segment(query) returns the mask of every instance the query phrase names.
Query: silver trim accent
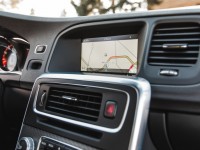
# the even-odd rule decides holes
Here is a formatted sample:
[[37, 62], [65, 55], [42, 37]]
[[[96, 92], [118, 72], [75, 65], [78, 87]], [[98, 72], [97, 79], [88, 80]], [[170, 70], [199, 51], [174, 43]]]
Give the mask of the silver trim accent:
[[28, 44], [29, 44], [29, 42], [21, 38], [15, 37], [11, 38], [16, 41], [21, 42]]
[[[42, 78], [61, 79], [81, 80], [86, 81], [98, 82], [102, 83], [102, 82], [106, 83], [119, 84], [129, 86], [135, 89], [137, 93], [137, 101], [135, 113], [130, 141], [128, 150], [137, 150], [141, 149], [143, 139], [147, 122], [148, 115], [149, 111], [150, 102], [151, 94], [151, 89], [150, 85], [148, 81], [142, 78], [136, 78], [130, 79], [126, 78], [112, 77], [103, 76], [91, 75], [70, 74], [69, 74], [45, 74], [36, 79], [35, 85], [37, 81], [38, 80]], [[114, 133], [119, 131], [123, 125], [124, 119], [125, 121], [126, 113], [122, 119], [123, 121], [117, 129], [111, 129], [94, 125], [69, 119], [41, 112], [36, 109], [36, 102], [38, 94], [39, 89], [39, 85], [36, 93], [35, 96], [33, 108], [35, 113], [45, 116], [54, 118], [55, 119], [68, 122], [73, 124], [77, 124], [81, 126], [85, 126], [89, 128], [93, 128], [97, 130], [101, 130], [107, 132]], [[126, 92], [127, 95], [129, 100], [130, 100], [129, 94]], [[128, 107], [127, 106], [125, 111], [127, 114], [128, 108]]]
[[46, 92], [44, 92], [41, 97], [39, 105], [42, 106], [44, 105], [45, 95], [46, 97]]
[[4, 40], [8, 41], [9, 40], [5, 37], [1, 35], [0, 34], [0, 38], [4, 39]]
[[22, 75], [22, 72], [20, 71], [5, 71], [0, 68], [0, 75]]
[[[73, 84], [70, 83], [70, 85], [72, 85], [88, 87], [98, 88], [111, 90], [125, 93], [127, 95], [127, 99], [126, 106], [124, 112], [124, 114], [120, 123], [118, 127], [114, 128], [109, 128], [100, 126], [87, 123], [70, 119], [54, 115], [43, 112], [37, 110], [36, 105], [38, 95], [40, 87], [40, 85], [38, 85], [38, 87], [37, 92], [36, 92], [33, 106], [34, 112], [40, 115], [41, 115], [55, 119], [65, 122], [75, 124], [77, 125], [94, 129], [106, 132], [115, 133], [120, 131], [122, 127], [126, 117], [126, 113], [127, 114], [130, 101], [130, 97], [128, 93], [125, 91], [124, 91], [117, 89], [109, 88], [105, 87], [93, 86], [89, 85]], [[55, 84], [68, 84], [66, 83], [62, 83], [50, 82], [48, 83]]]
[[178, 44], [163, 44], [162, 47], [166, 49], [184, 49], [188, 48], [188, 45], [186, 44], [182, 44], [176, 43]]
[[[20, 141], [24, 140], [26, 142], [27, 146], [26, 150], [34, 150], [34, 140], [30, 137], [22, 137], [19, 142], [20, 143]], [[22, 145], [18, 145], [20, 146]]]
[[[37, 45], [34, 51], [35, 54], [44, 54], [46, 52], [47, 46], [48, 45]], [[37, 48], [40, 46], [44, 46], [45, 48], [44, 52], [41, 53], [37, 53]]]
[[42, 139], [43, 138], [49, 139], [62, 144], [76, 149], [78, 150], [82, 150], [82, 149], [69, 144], [59, 141], [49, 137], [45, 136], [41, 136], [39, 140], [38, 145], [36, 150], [39, 150]]
[[72, 101], [77, 101], [78, 99], [76, 97], [66, 96], [64, 95], [60, 98]]
[[178, 70], [164, 69], [160, 71], [160, 75], [169, 76], [178, 76]]

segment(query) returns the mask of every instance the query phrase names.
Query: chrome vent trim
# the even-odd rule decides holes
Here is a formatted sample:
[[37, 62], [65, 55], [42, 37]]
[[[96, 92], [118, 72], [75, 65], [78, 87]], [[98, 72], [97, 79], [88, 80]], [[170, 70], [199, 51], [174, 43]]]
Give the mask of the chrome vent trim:
[[[118, 127], [114, 128], [110, 128], [96, 125], [84, 122], [71, 119], [64, 117], [59, 116], [37, 110], [36, 105], [38, 95], [40, 87], [40, 85], [38, 85], [38, 87], [37, 91], [35, 95], [33, 107], [34, 112], [37, 114], [51, 118], [65, 122], [73, 124], [78, 125], [85, 127], [90, 128], [97, 130], [111, 133], [115, 133], [120, 131], [123, 125], [127, 114], [130, 101], [130, 95], [125, 91], [124, 91], [117, 89], [96, 86], [76, 84], [71, 84], [69, 85], [77, 86], [88, 87], [95, 88], [106, 89], [114, 91], [122, 92], [126, 94], [127, 98], [126, 106], [124, 112], [124, 114], [122, 118], [121, 122]], [[54, 77], [57, 79], [67, 79], [80, 80], [77, 78], [78, 79], [68, 78], [58, 78]], [[50, 84], [61, 84], [66, 85], [63, 83], [50, 82]], [[84, 80], [87, 81], [89, 80]], [[38, 79], [40, 79], [39, 77]], [[101, 82], [103, 82], [102, 80]]]
[[[103, 83], [117, 84], [129, 86], [135, 89], [137, 93], [137, 101], [134, 119], [133, 124], [129, 146], [128, 150], [137, 150], [141, 149], [144, 137], [144, 134], [146, 130], [147, 121], [148, 117], [150, 103], [151, 93], [151, 88], [149, 82], [142, 78], [135, 78], [131, 79], [125, 78], [111, 77], [101, 76], [89, 75], [67, 74], [45, 74], [37, 78], [34, 86], [36, 86], [37, 79], [38, 80], [42, 78], [47, 79], [68, 79], [81, 81], [81, 80], [85, 81], [98, 82], [100, 83], [105, 82]], [[90, 128], [97, 130], [111, 133], [115, 133], [120, 131], [124, 123], [127, 114], [129, 102], [130, 102], [130, 97], [128, 93], [124, 91], [120, 91], [126, 93], [128, 98], [127, 100], [127, 104], [124, 113], [124, 115], [120, 124], [117, 128], [111, 129], [113, 128], [108, 128], [91, 124], [74, 120], [57, 116], [45, 113], [37, 110], [36, 105], [37, 98], [40, 86], [39, 84], [38, 88], [34, 96], [35, 97], [33, 107], [34, 112], [37, 114], [48, 117], [56, 119], [62, 121], [78, 125], [85, 127]], [[106, 86], [102, 88], [106, 89]], [[116, 90], [118, 89], [113, 89]]]
[[200, 44], [200, 26], [198, 23], [188, 22], [183, 22], [179, 23], [163, 23], [159, 24], [154, 28], [153, 35], [151, 40], [151, 44], [149, 52], [148, 60], [148, 64], [150, 65], [159, 66], [179, 66], [188, 67], [192, 66], [197, 63], [198, 58], [199, 54]]

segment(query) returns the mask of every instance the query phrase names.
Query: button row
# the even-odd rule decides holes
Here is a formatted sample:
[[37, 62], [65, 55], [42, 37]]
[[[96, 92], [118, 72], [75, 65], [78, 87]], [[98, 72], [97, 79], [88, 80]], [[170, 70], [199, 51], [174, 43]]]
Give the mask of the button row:
[[67, 145], [65, 145], [51, 139], [42, 137], [41, 140], [39, 148], [39, 150], [79, 150], [75, 148]]

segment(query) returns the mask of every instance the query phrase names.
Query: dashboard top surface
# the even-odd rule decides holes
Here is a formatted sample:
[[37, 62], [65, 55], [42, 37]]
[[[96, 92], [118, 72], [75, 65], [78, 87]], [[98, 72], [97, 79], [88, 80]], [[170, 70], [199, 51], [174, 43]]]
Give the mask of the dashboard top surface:
[[[190, 65], [193, 67], [167, 66], [152, 66], [148, 63], [148, 59], [155, 28], [158, 24], [169, 23], [176, 25], [182, 23], [197, 25], [199, 30], [194, 31], [198, 33], [200, 30], [200, 7], [196, 7], [189, 9], [176, 9], [140, 12], [121, 14], [106, 15], [86, 17], [62, 18], [47, 18], [21, 15], [4, 12], [0, 12], [0, 18], [1, 22], [0, 27], [4, 28], [9, 31], [13, 32], [27, 40], [30, 45], [29, 53], [20, 74], [15, 74], [11, 72], [0, 74], [0, 78], [4, 81], [5, 86], [31, 90], [34, 82], [36, 86], [41, 77], [49, 78], [45, 83], [50, 79], [55, 80], [60, 80], [65, 77], [70, 77], [75, 83], [78, 82], [77, 77], [86, 82], [90, 82], [97, 85], [102, 84], [101, 79], [106, 83], [118, 83], [122, 82], [124, 86], [130, 84], [129, 81], [135, 82], [139, 86], [138, 82], [144, 82], [149, 81], [150, 83], [140, 89], [146, 91], [151, 87], [152, 91], [151, 96], [151, 109], [158, 111], [166, 111], [194, 113], [200, 113], [199, 108], [195, 105], [200, 102], [200, 92], [200, 71], [199, 67], [200, 61], [200, 51], [192, 49], [196, 53], [198, 53], [196, 64]], [[81, 72], [81, 44], [84, 39], [129, 35], [133, 35], [135, 33], [138, 37], [138, 53], [137, 57], [139, 62], [137, 74], [116, 74], [88, 72]], [[178, 76], [164, 76], [160, 75], [161, 69], [168, 72], [177, 70]], [[36, 53], [37, 47], [44, 46], [45, 48], [44, 52], [40, 53]], [[27, 109], [31, 115], [32, 112], [32, 106], [31, 109]], [[200, 42], [200, 33], [199, 36], [195, 37]], [[170, 32], [169, 34], [173, 36], [178, 36]], [[140, 77], [146, 79], [145, 81], [141, 81]], [[193, 29], [191, 32], [185, 34], [193, 34]], [[166, 45], [170, 47], [175, 45]], [[165, 24], [165, 28], [169, 24]], [[33, 94], [35, 89], [33, 87]], [[197, 26], [192, 26], [193, 28]], [[195, 47], [200, 47], [199, 45]], [[49, 69], [52, 65], [53, 67]]]
[[[48, 18], [29, 16], [9, 13], [7, 12], [0, 12], [1, 25], [2, 27], [14, 32], [19, 35], [26, 39], [30, 44], [30, 51], [24, 66], [27, 67], [23, 69], [21, 74], [17, 80], [26, 83], [33, 83], [37, 77], [44, 73], [48, 72], [48, 63], [51, 57], [52, 52], [58, 50], [55, 50], [55, 45], [58, 39], [64, 34], [68, 32], [73, 29], [81, 29], [88, 26], [94, 26], [102, 25], [102, 30], [105, 24], [123, 24], [125, 28], [127, 23], [129, 28], [137, 24], [137, 26], [142, 26], [144, 27], [138, 28], [138, 32], [140, 32], [140, 38], [139, 49], [142, 50], [140, 61], [140, 69], [142, 70], [138, 76], [146, 78], [154, 81], [150, 84], [158, 84], [162, 85], [161, 82], [159, 84], [155, 78], [157, 78], [158, 73], [153, 70], [146, 68], [147, 64], [146, 60], [148, 56], [148, 52], [150, 45], [150, 39], [153, 33], [153, 29], [158, 22], [171, 21], [179, 20], [180, 21], [193, 21], [197, 22], [198, 15], [200, 11], [199, 7], [193, 7], [195, 8], [161, 10], [141, 12], [127, 13], [123, 14], [103, 15], [86, 17], [62, 18]], [[192, 78], [191, 82], [185, 77], [180, 79], [176, 78], [161, 77], [161, 80], [166, 82], [164, 84], [172, 83], [177, 80], [179, 84], [191, 85], [198, 83], [194, 74], [191, 74]], [[47, 45], [46, 52], [39, 55], [35, 53], [35, 48], [39, 45]], [[32, 60], [36, 61], [41, 63], [41, 68], [37, 70], [28, 68]], [[9, 80], [16, 81], [12, 74], [8, 74], [5, 80]], [[191, 16], [197, 18], [192, 20]], [[19, 25], [17, 26], [12, 22], [15, 22]], [[136, 32], [133, 30], [130, 34]], [[65, 73], [70, 73], [70, 71], [66, 71]], [[123, 35], [121, 32], [119, 35]], [[6, 76], [4, 74], [0, 76]], [[146, 73], [149, 76], [145, 76]], [[195, 67], [197, 68], [197, 64]]]
[[200, 13], [200, 8], [199, 6], [195, 7], [197, 6], [193, 7], [177, 8], [158, 10], [145, 11], [141, 11], [130, 13], [123, 13], [106, 15], [90, 16], [73, 17], [63, 18], [56, 18], [38, 17], [25, 15], [17, 14], [6, 12], [1, 11], [0, 13], [2, 17], [12, 18], [17, 19], [29, 21], [33, 21], [48, 22], [56, 22], [56, 23], [60, 22], [64, 22], [69, 21], [67, 22], [74, 21], [84, 21], [82, 22], [89, 20], [93, 21], [100, 20], [107, 20], [122, 19], [133, 18], [152, 17], [162, 16], [181, 15], [189, 15], [193, 14]]

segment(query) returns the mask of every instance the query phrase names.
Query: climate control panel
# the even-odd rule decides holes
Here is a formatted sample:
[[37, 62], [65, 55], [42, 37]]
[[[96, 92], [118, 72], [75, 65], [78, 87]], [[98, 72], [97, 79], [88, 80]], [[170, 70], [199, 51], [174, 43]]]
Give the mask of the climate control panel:
[[81, 149], [76, 147], [68, 144], [66, 143], [61, 142], [48, 137], [41, 137], [39, 142], [37, 150], [83, 150]]

